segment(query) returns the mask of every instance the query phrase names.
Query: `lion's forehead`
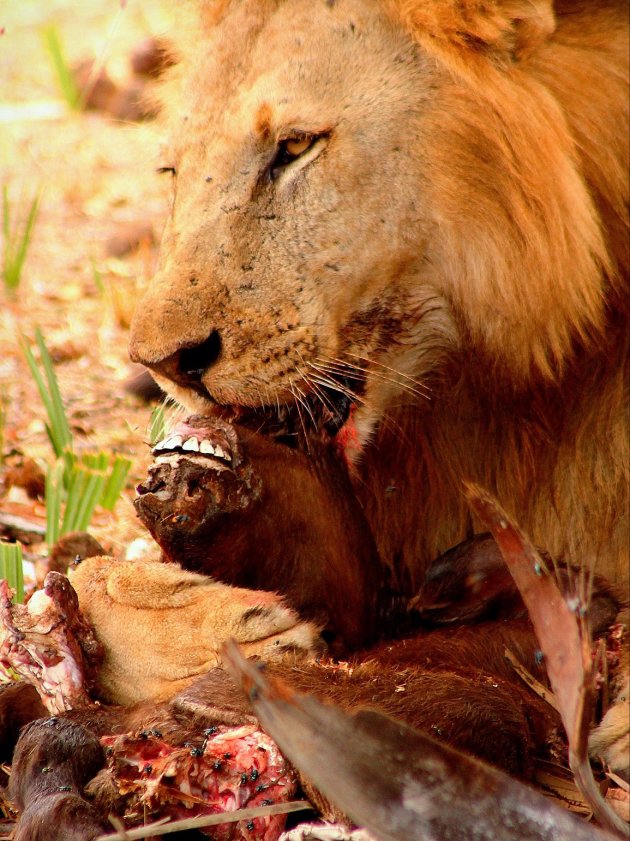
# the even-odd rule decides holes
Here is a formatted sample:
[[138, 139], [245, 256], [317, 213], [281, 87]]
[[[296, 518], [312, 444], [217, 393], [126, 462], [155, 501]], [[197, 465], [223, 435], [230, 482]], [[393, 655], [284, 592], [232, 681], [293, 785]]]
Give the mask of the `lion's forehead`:
[[338, 119], [350, 100], [356, 107], [369, 102], [369, 94], [383, 85], [383, 65], [389, 66], [388, 83], [402, 85], [403, 53], [412, 49], [412, 44], [401, 37], [384, 12], [382, 3], [348, 0], [333, 4], [316, 0], [289, 0], [278, 5], [246, 0], [232, 5], [224, 17], [192, 45], [193, 55], [188, 52], [180, 96], [169, 110], [178, 112], [179, 122], [172, 133], [182, 137], [181, 122], [186, 122], [186, 139], [196, 127], [217, 136], [244, 135], [254, 129], [262, 105], [272, 108], [272, 118], [277, 124], [316, 126]]

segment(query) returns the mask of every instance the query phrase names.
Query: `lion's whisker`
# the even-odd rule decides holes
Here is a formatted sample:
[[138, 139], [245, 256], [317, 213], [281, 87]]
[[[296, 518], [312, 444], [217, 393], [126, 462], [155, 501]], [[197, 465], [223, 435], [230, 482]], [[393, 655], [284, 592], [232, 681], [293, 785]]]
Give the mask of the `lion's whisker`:
[[331, 388], [336, 391], [348, 397], [357, 402], [362, 400], [361, 396], [354, 391], [349, 387], [330, 376], [328, 376], [329, 372], [324, 368], [310, 362], [307, 364], [317, 372], [315, 375], [309, 375], [310, 378], [319, 377], [320, 385]]
[[[292, 391], [298, 402], [300, 402], [303, 407], [308, 414], [315, 428], [317, 425], [315, 419], [307, 400], [306, 395], [295, 382], [292, 385]], [[304, 379], [304, 375], [300, 368], [296, 366], [296, 369], [300, 375]]]
[[354, 356], [358, 359], [367, 363], [370, 365], [376, 365], [394, 374], [398, 377], [408, 380], [412, 383], [419, 389], [424, 392], [431, 393], [431, 388], [417, 379], [403, 372], [386, 365], [380, 361], [349, 352], [349, 355]]
[[294, 389], [294, 383], [289, 383], [290, 390], [295, 400], [295, 404], [298, 414], [304, 435], [304, 438], [306, 449], [307, 454], [310, 454], [309, 440], [306, 427], [300, 406], [302, 401]]
[[366, 367], [363, 367], [351, 362], [346, 363], [340, 360], [333, 360], [329, 361], [319, 356], [317, 360], [324, 364], [330, 373], [347, 374], [349, 368], [362, 373], [369, 374], [373, 377], [381, 382], [395, 385], [407, 392], [423, 399], [427, 399], [428, 395], [422, 391], [412, 386], [393, 377]]
[[357, 394], [347, 387], [342, 385], [337, 381], [322, 374], [316, 373], [314, 374], [309, 374], [308, 378], [310, 383], [313, 384], [317, 383], [321, 387], [331, 389], [347, 397], [354, 402], [361, 402], [362, 398]]
[[334, 405], [330, 398], [326, 393], [321, 386], [326, 387], [324, 383], [317, 382], [310, 373], [302, 372], [305, 384], [311, 389], [314, 396], [318, 398], [323, 407], [329, 412], [334, 413], [335, 411]]

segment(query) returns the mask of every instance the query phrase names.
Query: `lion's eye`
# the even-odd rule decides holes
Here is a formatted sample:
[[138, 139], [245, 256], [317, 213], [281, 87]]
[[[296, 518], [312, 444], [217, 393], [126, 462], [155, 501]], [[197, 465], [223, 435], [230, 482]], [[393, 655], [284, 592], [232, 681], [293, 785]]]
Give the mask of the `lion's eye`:
[[325, 135], [296, 135], [296, 136], [281, 140], [278, 144], [275, 156], [270, 166], [269, 171], [272, 180], [277, 179], [284, 169], [295, 161], [304, 156], [315, 147]]
[[312, 144], [313, 139], [309, 137], [310, 138], [294, 139], [289, 139], [284, 142], [285, 153], [290, 156], [295, 158], [304, 153]]

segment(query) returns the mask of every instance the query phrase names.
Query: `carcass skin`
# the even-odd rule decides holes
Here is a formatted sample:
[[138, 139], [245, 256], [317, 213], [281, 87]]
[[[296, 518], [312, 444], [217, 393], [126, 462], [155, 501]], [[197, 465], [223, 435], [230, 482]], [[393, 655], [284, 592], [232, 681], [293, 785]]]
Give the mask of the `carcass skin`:
[[[550, 708], [521, 684], [502, 655], [507, 646], [533, 674], [543, 677], [535, 655], [535, 641], [527, 619], [513, 617], [508, 621], [444, 628], [379, 645], [344, 663], [323, 658], [316, 662], [280, 662], [267, 664], [268, 674], [288, 678], [295, 687], [322, 695], [348, 711], [367, 706], [378, 708], [447, 742], [498, 764], [515, 775], [528, 775], [534, 750], [544, 744], [558, 722]], [[190, 780], [193, 768], [205, 778], [204, 797], [193, 806], [201, 813], [236, 807], [235, 790], [246, 796], [242, 774], [255, 770], [262, 778], [264, 769], [255, 763], [262, 736], [244, 700], [225, 671], [215, 668], [195, 680], [169, 700], [159, 703], [151, 701], [125, 708], [96, 704], [86, 692], [87, 704], [65, 713], [62, 719], [101, 738], [111, 750], [108, 768], [89, 785], [98, 820], [110, 811], [124, 814], [145, 803], [159, 814], [177, 815], [182, 807], [190, 804]], [[49, 841], [73, 837], [63, 834], [66, 809], [85, 809], [81, 803], [58, 797], [57, 791], [41, 794], [36, 811], [26, 810], [21, 820], [27, 841], [31, 826], [46, 826], [53, 817], [61, 835], [44, 837]], [[10, 723], [12, 709], [29, 706], [33, 715], [46, 714], [42, 704], [38, 712], [33, 686], [24, 683], [7, 687], [0, 695], [0, 723]], [[207, 758], [215, 755], [217, 740], [230, 740], [237, 748], [223, 752], [239, 758], [240, 766], [208, 769]], [[281, 829], [280, 820], [258, 825], [232, 838], [275, 840]], [[23, 738], [16, 746], [14, 786], [26, 786], [23, 756], [31, 743]], [[278, 778], [280, 756], [267, 746], [269, 758], [274, 756], [272, 778], [285, 780], [281, 791], [289, 798], [294, 784], [289, 765]], [[154, 651], [151, 640], [134, 637], [134, 624], [130, 624], [128, 643]], [[170, 763], [171, 775], [183, 784], [164, 787], [164, 766]], [[50, 648], [55, 638], [37, 635], [37, 642]], [[2, 737], [10, 740], [16, 729], [8, 726]], [[179, 607], [183, 623], [188, 615], [188, 605]], [[169, 567], [174, 573], [175, 565], [149, 564], [149, 568]], [[192, 574], [180, 571], [182, 584]], [[64, 642], [64, 657], [74, 648]], [[240, 783], [227, 785], [230, 775]], [[49, 696], [40, 686], [43, 701]], [[66, 668], [64, 674], [74, 674], [73, 668]], [[12, 648], [17, 659], [22, 653]], [[162, 764], [150, 761], [157, 756]]]
[[379, 624], [394, 609], [387, 583], [388, 573], [380, 562], [362, 510], [351, 487], [347, 464], [336, 447], [315, 437], [309, 440], [309, 456], [238, 424], [194, 416], [178, 424], [154, 450], [155, 458], [146, 480], [139, 487], [135, 505], [138, 514], [164, 552], [165, 558], [234, 586], [282, 593], [303, 617], [325, 626], [327, 639], [351, 651], [367, 645], [379, 635]]
[[[299, 690], [318, 693], [347, 711], [370, 705], [521, 777], [529, 775], [535, 750], [542, 748], [558, 722], [553, 712], [521, 683], [503, 656], [507, 647], [537, 679], [544, 679], [544, 668], [536, 659], [537, 642], [494, 547], [481, 537], [439, 559], [413, 604], [417, 616], [446, 625], [436, 630], [419, 630], [357, 652], [346, 663], [330, 659], [296, 662], [294, 645], [290, 659], [267, 664], [268, 673], [288, 678]], [[229, 588], [172, 563], [134, 563], [99, 557], [81, 562], [75, 574], [79, 603], [58, 586], [66, 628], [80, 627], [67, 612], [80, 606], [95, 627], [96, 636], [122, 664], [153, 663], [158, 671], [167, 663], [176, 663], [186, 680], [165, 680], [158, 691], [142, 672], [120, 670], [107, 687], [109, 700], [142, 701], [123, 708], [95, 705], [90, 694], [77, 695], [77, 707], [64, 717], [105, 739], [112, 751], [109, 768], [89, 787], [103, 811], [126, 811], [130, 802], [151, 804], [158, 814], [169, 807], [165, 800], [151, 801], [164, 777], [157, 763], [147, 762], [144, 754], [154, 752], [166, 766], [172, 759], [185, 789], [170, 804], [173, 815], [186, 801], [191, 760], [203, 760], [213, 741], [201, 735], [213, 727], [237, 727], [232, 733], [221, 730], [218, 735], [239, 742], [245, 755], [256, 749], [247, 740], [262, 738], [246, 704], [224, 671], [205, 666], [200, 677], [194, 656], [200, 645], [182, 646], [182, 640], [197, 632], [200, 616], [211, 615], [229, 594]], [[311, 608], [322, 598], [326, 615], [334, 622], [333, 604], [325, 602], [325, 580], [357, 545], [362, 528], [361, 511], [328, 495], [327, 470], [342, 479], [336, 490], [343, 501], [346, 475], [326, 449], [314, 468], [300, 454], [246, 430], [230, 428], [221, 434], [239, 436], [235, 443], [225, 440], [219, 445], [229, 458], [202, 458], [179, 446], [162, 452], [139, 499], [158, 523], [160, 511], [171, 511], [172, 528], [160, 530], [163, 545], [189, 539], [187, 558], [200, 563], [206, 546], [222, 562], [229, 578], [232, 562], [239, 571], [252, 551], [259, 549], [249, 571], [256, 586], [283, 590], [282, 549], [306, 505], [332, 508], [340, 517], [337, 543], [329, 544], [326, 529], [299, 535], [312, 542], [310, 560], [319, 564], [309, 595]], [[256, 638], [265, 641], [265, 623], [282, 604], [273, 593], [249, 591], [249, 620], [264, 620]], [[606, 627], [616, 614], [618, 603], [605, 587], [599, 588], [591, 607], [599, 629]], [[365, 583], [372, 576], [383, 576], [368, 541], [350, 573]], [[170, 610], [169, 632], [157, 638], [149, 617]], [[328, 627], [334, 638], [352, 648], [352, 625]], [[3, 620], [10, 631], [25, 608], [9, 607], [5, 599]], [[213, 783], [207, 785], [212, 809], [226, 808], [225, 791], [214, 791]], [[242, 838], [276, 838], [280, 825], [262, 827]], [[30, 643], [25, 636], [9, 647], [17, 662]], [[372, 618], [396, 616], [372, 603]], [[199, 445], [205, 440], [199, 426], [189, 425]], [[300, 624], [299, 617], [284, 606], [292, 628]], [[46, 685], [45, 676], [30, 669], [25, 673]], [[66, 640], [62, 644], [65, 656], [78, 650]], [[125, 694], [131, 684], [140, 695], [130, 700]], [[118, 628], [117, 636], [105, 637], [104, 628]], [[275, 608], [265, 619], [263, 605]], [[284, 453], [279, 469], [275, 453]]]

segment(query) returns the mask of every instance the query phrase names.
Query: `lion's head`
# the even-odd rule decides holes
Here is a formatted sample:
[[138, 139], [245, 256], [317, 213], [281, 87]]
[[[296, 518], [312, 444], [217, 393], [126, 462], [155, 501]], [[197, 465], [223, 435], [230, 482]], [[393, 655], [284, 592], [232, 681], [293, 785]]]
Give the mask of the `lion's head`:
[[216, 0], [202, 4], [194, 38], [184, 40], [182, 58], [164, 89], [171, 139], [161, 167], [173, 177], [173, 202], [158, 272], [136, 315], [131, 338], [131, 357], [148, 365], [171, 392], [192, 410], [206, 414], [218, 405], [271, 410], [338, 432], [352, 404], [360, 438], [365, 439], [392, 403], [423, 398], [423, 389], [446, 364], [467, 371], [481, 370], [522, 390], [533, 381], [558, 379], [576, 347], [594, 341], [603, 325], [605, 281], [615, 279], [574, 136], [545, 59], [555, 25], [551, 2], [455, 0]]

